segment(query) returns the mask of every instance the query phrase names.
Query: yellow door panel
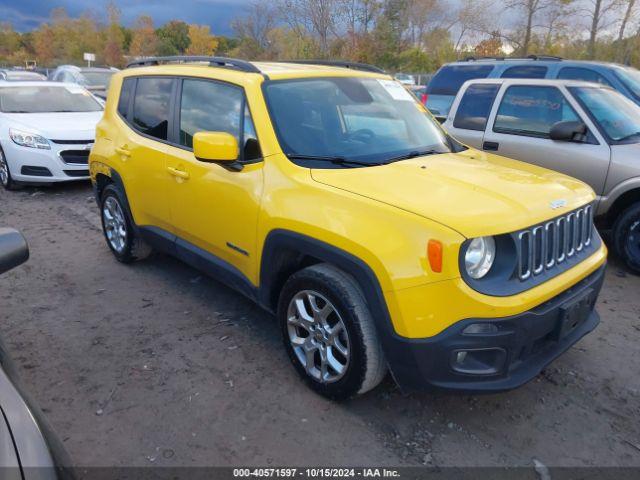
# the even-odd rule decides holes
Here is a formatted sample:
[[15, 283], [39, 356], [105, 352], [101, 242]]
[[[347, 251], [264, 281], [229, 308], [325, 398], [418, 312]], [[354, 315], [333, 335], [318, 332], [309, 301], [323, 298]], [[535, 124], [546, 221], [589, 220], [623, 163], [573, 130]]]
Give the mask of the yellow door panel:
[[231, 171], [218, 164], [197, 161], [191, 151], [169, 146], [168, 154], [167, 174], [171, 176], [169, 192], [171, 214], [176, 235], [185, 240], [213, 254], [236, 267], [251, 279], [255, 279], [256, 243], [256, 228], [263, 186], [263, 162], [248, 164], [240, 171]]

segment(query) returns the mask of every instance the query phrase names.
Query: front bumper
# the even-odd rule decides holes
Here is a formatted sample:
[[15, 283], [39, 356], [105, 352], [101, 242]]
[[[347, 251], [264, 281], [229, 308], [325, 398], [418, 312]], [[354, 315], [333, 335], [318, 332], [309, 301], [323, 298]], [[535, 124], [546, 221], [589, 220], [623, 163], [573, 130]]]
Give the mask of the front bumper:
[[[598, 325], [600, 319], [594, 307], [603, 283], [605, 267], [603, 266], [567, 290], [539, 306], [520, 314], [498, 319], [466, 319], [454, 324], [434, 337], [426, 339], [411, 339], [396, 337], [386, 345], [387, 355], [394, 378], [403, 390], [418, 391], [440, 389], [467, 392], [496, 392], [512, 389], [520, 386], [537, 376], [545, 367]], [[482, 359], [487, 359], [494, 369], [478, 369], [473, 373], [464, 373], [453, 368], [462, 370], [456, 360], [459, 352], [470, 352], [471, 358], [475, 355]], [[476, 334], [462, 334], [470, 324], [493, 323], [494, 333]]]
[[[36, 149], [17, 145], [9, 139], [2, 145], [9, 168], [13, 179], [18, 182], [39, 184], [44, 183], [62, 182], [78, 180], [85, 180], [89, 178], [88, 156], [93, 140], [86, 140], [86, 143], [55, 143], [50, 141], [51, 149]], [[80, 155], [69, 156], [69, 152], [86, 153], [87, 161]]]

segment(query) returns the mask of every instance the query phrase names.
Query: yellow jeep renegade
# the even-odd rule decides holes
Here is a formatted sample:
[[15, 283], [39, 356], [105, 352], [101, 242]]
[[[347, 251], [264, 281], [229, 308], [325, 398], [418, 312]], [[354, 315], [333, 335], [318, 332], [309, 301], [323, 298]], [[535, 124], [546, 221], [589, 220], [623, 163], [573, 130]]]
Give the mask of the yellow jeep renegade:
[[90, 159], [90, 169], [108, 246], [119, 261], [132, 263], [153, 249], [174, 255], [193, 266], [219, 278], [277, 316], [286, 349], [295, 368], [315, 391], [338, 400], [374, 389], [389, 370], [400, 387], [411, 390], [501, 391], [522, 385], [599, 323], [594, 307], [603, 279], [606, 249], [593, 225], [594, 193], [588, 186], [565, 175], [467, 148], [446, 134], [414, 97], [388, 75], [371, 66], [341, 62], [261, 63], [214, 57], [173, 57], [145, 59], [114, 75]]

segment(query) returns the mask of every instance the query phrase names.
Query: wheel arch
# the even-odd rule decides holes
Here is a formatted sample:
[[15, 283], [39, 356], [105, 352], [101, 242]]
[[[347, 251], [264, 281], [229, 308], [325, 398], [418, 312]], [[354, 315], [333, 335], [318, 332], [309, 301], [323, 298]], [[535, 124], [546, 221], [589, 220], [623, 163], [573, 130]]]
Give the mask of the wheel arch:
[[622, 193], [615, 199], [605, 215], [606, 223], [606, 227], [611, 227], [622, 212], [632, 205], [636, 203], [640, 202], [640, 183], [632, 188]]
[[265, 240], [261, 258], [259, 298], [261, 304], [270, 311], [276, 312], [279, 295], [284, 284], [290, 275], [303, 268], [319, 263], [328, 263], [340, 269], [354, 278], [362, 292], [375, 320], [380, 337], [388, 333], [394, 333], [389, 312], [380, 283], [372, 269], [361, 259], [348, 252], [319, 240], [291, 231], [278, 229], [270, 232]]

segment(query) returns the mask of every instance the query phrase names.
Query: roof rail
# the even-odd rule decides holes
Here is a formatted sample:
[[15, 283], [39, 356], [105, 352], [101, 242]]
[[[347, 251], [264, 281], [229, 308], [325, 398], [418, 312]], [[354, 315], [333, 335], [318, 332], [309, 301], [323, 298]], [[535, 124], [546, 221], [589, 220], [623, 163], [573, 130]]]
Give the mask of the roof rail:
[[493, 60], [499, 61], [512, 60], [538, 60], [557, 61], [561, 61], [564, 59], [562, 57], [550, 55], [540, 55], [533, 54], [526, 56], [522, 57], [516, 56], [512, 57], [496, 56], [479, 56], [481, 57], [470, 56], [463, 59], [463, 61], [468, 62], [472, 61]]
[[288, 60], [284, 61], [279, 61], [279, 63], [285, 63], [304, 64], [311, 65], [332, 66], [345, 68], [376, 73], [386, 73], [385, 71], [375, 66], [367, 64], [355, 62], [346, 61], [320, 60]]
[[223, 57], [207, 56], [164, 56], [162, 57], [150, 57], [130, 62], [126, 65], [126, 68], [159, 65], [162, 63], [184, 63], [207, 62], [209, 66], [233, 69], [249, 73], [261, 73], [257, 67], [248, 61]]

